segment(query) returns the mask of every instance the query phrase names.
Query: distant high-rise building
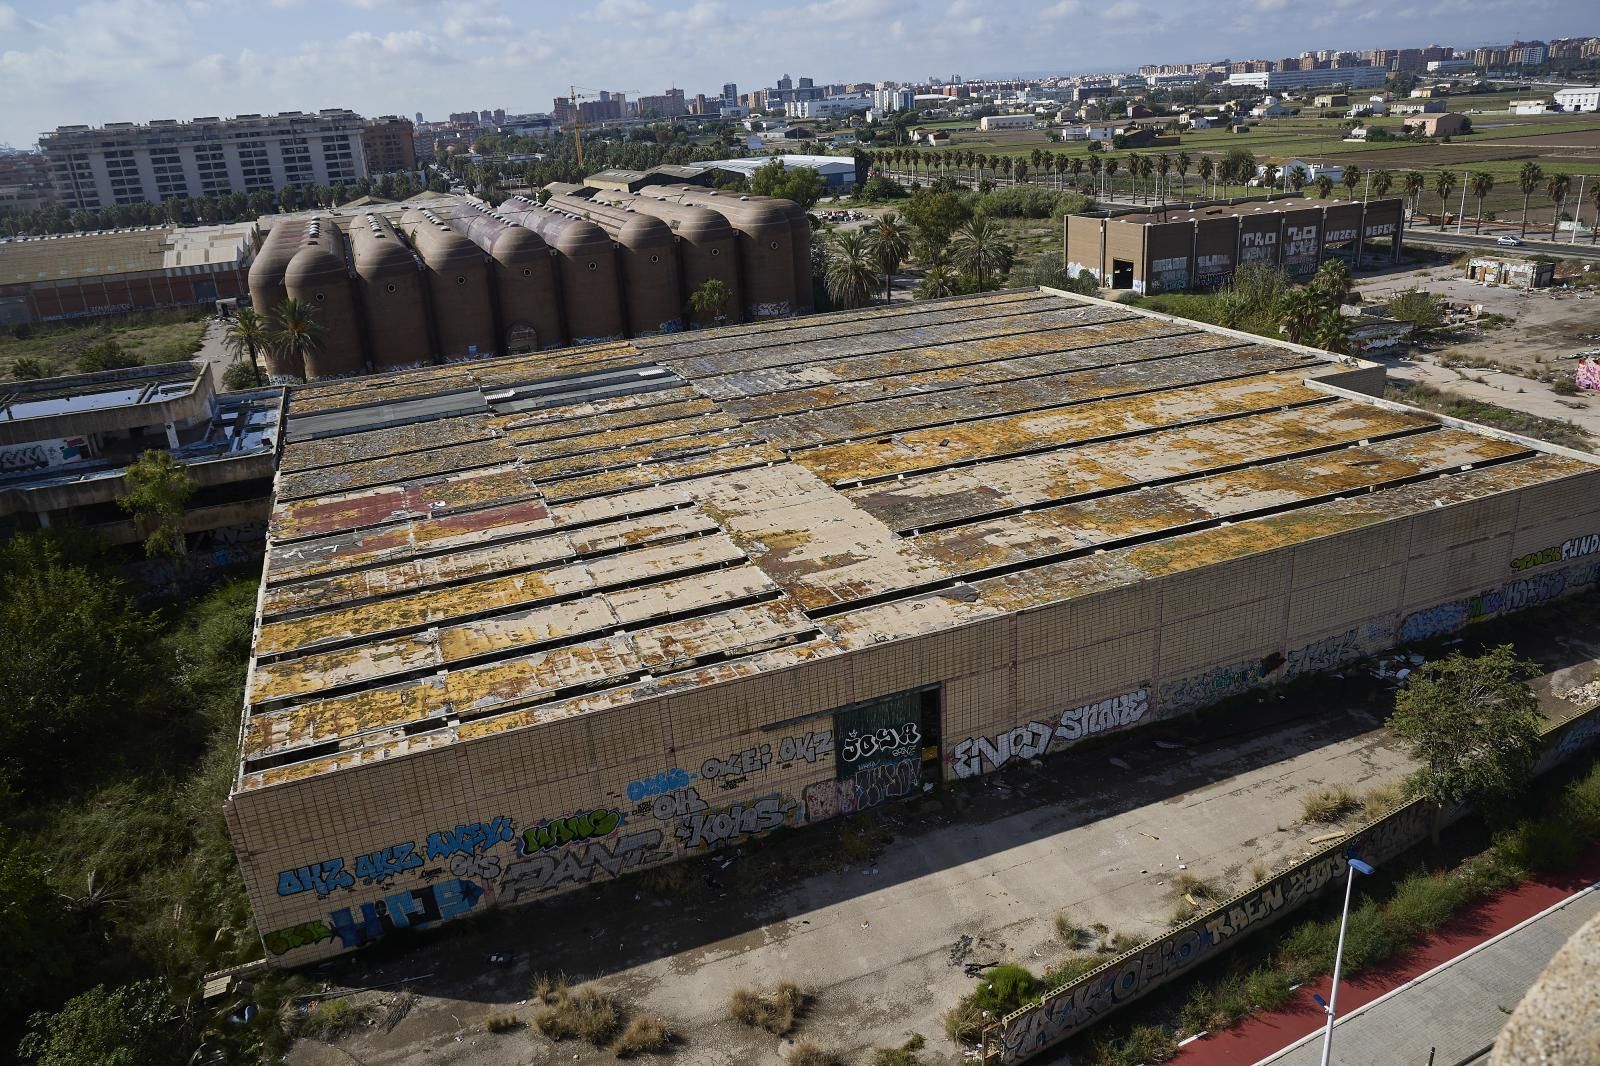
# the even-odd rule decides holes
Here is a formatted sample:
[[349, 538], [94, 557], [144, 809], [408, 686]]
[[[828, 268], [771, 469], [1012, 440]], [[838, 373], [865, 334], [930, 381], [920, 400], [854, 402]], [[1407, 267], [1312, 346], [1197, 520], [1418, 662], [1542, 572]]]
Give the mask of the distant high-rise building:
[[387, 116], [367, 122], [361, 134], [368, 174], [378, 174], [416, 170], [417, 164], [413, 126], [406, 118], [395, 116]]
[[730, 82], [723, 85], [721, 94], [722, 106], [729, 107], [735, 107], [739, 105], [739, 96], [736, 83]]
[[502, 125], [505, 123], [506, 113], [503, 108], [498, 108], [493, 111], [493, 118], [496, 125]]
[[419, 111], [415, 113], [415, 120], [417, 125], [422, 125], [424, 121], [423, 113]]
[[478, 117], [478, 122], [480, 126], [488, 126], [492, 124], [494, 120], [494, 115], [490, 110], [484, 109], [479, 112]]
[[786, 72], [778, 81], [776, 87], [777, 89], [786, 91], [791, 90], [794, 86], [790, 76]]

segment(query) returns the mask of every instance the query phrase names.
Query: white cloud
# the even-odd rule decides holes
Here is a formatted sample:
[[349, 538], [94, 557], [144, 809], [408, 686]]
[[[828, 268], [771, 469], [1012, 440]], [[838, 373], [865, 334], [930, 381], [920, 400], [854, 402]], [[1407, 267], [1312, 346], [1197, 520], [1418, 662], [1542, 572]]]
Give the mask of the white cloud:
[[1082, 3], [1078, 0], [1058, 0], [1058, 2], [1045, 9], [1041, 14], [1045, 19], [1058, 19], [1078, 15], [1082, 10]]

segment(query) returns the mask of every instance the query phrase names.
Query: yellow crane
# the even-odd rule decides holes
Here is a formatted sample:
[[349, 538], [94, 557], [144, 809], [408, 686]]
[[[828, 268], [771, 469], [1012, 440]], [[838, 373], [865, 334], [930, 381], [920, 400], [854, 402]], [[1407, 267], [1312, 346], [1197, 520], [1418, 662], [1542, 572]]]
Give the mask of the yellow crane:
[[[583, 124], [580, 101], [594, 101], [600, 99], [602, 91], [573, 85], [569, 85], [569, 95], [568, 100], [571, 111], [571, 121], [566, 125], [574, 131], [577, 163], [581, 169], [584, 165], [583, 141], [581, 133]], [[609, 95], [624, 97], [628, 95], [640, 96], [640, 90], [608, 90]]]

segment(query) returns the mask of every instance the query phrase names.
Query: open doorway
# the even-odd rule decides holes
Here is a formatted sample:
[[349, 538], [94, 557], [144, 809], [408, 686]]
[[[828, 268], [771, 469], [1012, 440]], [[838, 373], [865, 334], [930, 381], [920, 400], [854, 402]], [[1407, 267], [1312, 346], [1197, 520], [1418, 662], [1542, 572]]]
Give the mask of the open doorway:
[[1133, 262], [1126, 260], [1115, 259], [1112, 261], [1111, 284], [1112, 289], [1131, 289], [1133, 285]]

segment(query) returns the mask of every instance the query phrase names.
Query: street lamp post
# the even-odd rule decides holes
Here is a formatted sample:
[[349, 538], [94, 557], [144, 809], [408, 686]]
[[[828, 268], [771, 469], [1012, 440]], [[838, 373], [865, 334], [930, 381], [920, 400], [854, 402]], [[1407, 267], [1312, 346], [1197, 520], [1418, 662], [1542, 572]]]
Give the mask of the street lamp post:
[[1324, 1034], [1321, 1062], [1321, 1066], [1329, 1066], [1336, 1013], [1338, 992], [1350, 905], [1353, 893], [1354, 878], [1356, 874], [1370, 875], [1374, 873], [1374, 866], [1353, 857], [1347, 857], [1348, 874], [1347, 885], [1342, 914], [1329, 1000], [1325, 1007], [1327, 1018]]

